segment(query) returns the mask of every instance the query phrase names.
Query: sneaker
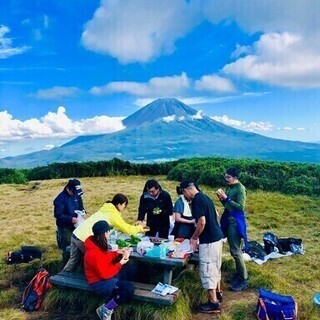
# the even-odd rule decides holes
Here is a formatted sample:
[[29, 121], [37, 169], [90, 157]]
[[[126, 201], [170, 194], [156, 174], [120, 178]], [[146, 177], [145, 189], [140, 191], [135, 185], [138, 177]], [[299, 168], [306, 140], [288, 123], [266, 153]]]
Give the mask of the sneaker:
[[111, 310], [107, 309], [104, 305], [102, 305], [96, 309], [96, 312], [100, 319], [103, 320], [111, 320], [111, 315], [112, 317], [113, 310]]
[[216, 302], [212, 302], [211, 301], [201, 304], [197, 307], [197, 311], [203, 313], [220, 313], [221, 311], [220, 303]]
[[223, 300], [223, 296], [222, 291], [218, 292], [220, 291], [216, 291], [216, 295], [219, 302], [221, 303]]
[[240, 280], [237, 282], [230, 286], [230, 290], [233, 291], [237, 292], [242, 291], [248, 288], [249, 284], [249, 283], [247, 279], [243, 280]]

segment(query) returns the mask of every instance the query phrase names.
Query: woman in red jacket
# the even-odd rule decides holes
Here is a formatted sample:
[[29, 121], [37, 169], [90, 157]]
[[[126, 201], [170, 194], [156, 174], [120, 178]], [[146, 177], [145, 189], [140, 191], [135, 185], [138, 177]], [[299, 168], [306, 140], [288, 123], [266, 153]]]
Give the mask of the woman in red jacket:
[[134, 287], [130, 282], [126, 281], [127, 275], [122, 268], [129, 260], [130, 254], [128, 250], [109, 251], [108, 238], [110, 231], [113, 228], [105, 221], [98, 221], [92, 226], [93, 235], [87, 238], [84, 243], [85, 247], [84, 264], [85, 275], [90, 286], [94, 292], [100, 294], [108, 301], [96, 309], [96, 311], [101, 320], [110, 320], [114, 309], [121, 303], [128, 302], [132, 296], [134, 291]]

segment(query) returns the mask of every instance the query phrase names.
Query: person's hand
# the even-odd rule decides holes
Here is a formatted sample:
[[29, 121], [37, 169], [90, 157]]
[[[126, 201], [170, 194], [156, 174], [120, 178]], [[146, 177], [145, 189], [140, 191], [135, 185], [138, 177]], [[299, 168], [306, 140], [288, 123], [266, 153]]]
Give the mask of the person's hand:
[[225, 193], [222, 189], [218, 189], [216, 192], [217, 195], [220, 200], [223, 201], [226, 199], [227, 199], [227, 195]]
[[130, 253], [128, 249], [123, 249], [123, 253], [122, 254], [123, 258], [128, 259], [130, 257]]
[[142, 221], [138, 220], [135, 224], [136, 226], [143, 225], [144, 224], [145, 226], [145, 221]]
[[78, 218], [74, 217], [72, 219], [72, 223], [74, 224], [78, 223]]
[[198, 239], [191, 238], [190, 241], [190, 246], [192, 251], [195, 252], [197, 248], [198, 243]]
[[190, 220], [190, 224], [195, 224], [196, 220], [195, 222], [195, 219], [191, 219], [193, 220]]
[[150, 231], [150, 228], [147, 226], [145, 226], [141, 232], [141, 233], [145, 234], [146, 232]]

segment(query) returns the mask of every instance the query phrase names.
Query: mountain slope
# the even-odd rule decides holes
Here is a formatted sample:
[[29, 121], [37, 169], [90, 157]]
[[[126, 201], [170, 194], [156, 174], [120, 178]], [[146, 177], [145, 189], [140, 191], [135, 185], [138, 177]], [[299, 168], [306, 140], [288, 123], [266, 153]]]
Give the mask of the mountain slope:
[[87, 139], [80, 137], [58, 148], [46, 151], [41, 151], [22, 156], [0, 159], [0, 167], [22, 167], [26, 168], [45, 165], [54, 162], [89, 161], [107, 160], [116, 157], [126, 160], [144, 162], [169, 160], [179, 158], [213, 156], [236, 158], [254, 158], [267, 160], [290, 161], [320, 163], [320, 145], [300, 142], [282, 140], [269, 138], [256, 134], [238, 130], [215, 121], [208, 117], [199, 115], [197, 111], [181, 103], [175, 99], [158, 99], [127, 118], [127, 128], [114, 133], [95, 136], [91, 136]]

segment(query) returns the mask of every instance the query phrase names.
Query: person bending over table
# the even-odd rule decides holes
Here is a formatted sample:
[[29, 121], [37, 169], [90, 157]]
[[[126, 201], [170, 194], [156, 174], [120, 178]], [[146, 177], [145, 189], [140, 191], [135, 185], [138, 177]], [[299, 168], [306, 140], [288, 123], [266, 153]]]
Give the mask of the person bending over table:
[[145, 228], [145, 224], [137, 225], [138, 226], [131, 225], [125, 222], [121, 215], [122, 212], [124, 211], [128, 204], [128, 199], [125, 195], [118, 193], [113, 198], [111, 201], [106, 201], [101, 208], [78, 226], [74, 231], [71, 238], [71, 245], [70, 258], [63, 270], [67, 272], [72, 272], [81, 260], [83, 256], [85, 250], [84, 246], [84, 242], [92, 233], [92, 227], [94, 223], [100, 220], [106, 221], [113, 227], [119, 231], [125, 234], [129, 235], [133, 235], [139, 233], [145, 233], [148, 229]]
[[96, 309], [97, 314], [101, 320], [111, 320], [111, 317], [114, 310], [119, 304], [129, 302], [134, 292], [134, 287], [131, 283], [127, 281], [129, 274], [123, 266], [129, 261], [130, 252], [127, 250], [110, 251], [108, 247], [108, 237], [112, 228], [106, 221], [97, 221], [92, 228], [93, 235], [86, 239], [85, 244], [84, 267], [85, 275], [90, 286], [94, 292], [103, 296], [106, 302]]

